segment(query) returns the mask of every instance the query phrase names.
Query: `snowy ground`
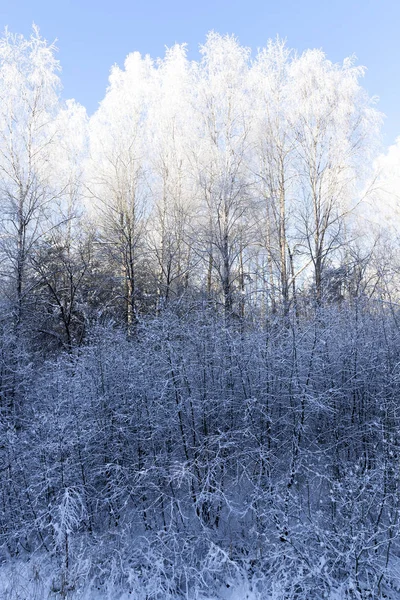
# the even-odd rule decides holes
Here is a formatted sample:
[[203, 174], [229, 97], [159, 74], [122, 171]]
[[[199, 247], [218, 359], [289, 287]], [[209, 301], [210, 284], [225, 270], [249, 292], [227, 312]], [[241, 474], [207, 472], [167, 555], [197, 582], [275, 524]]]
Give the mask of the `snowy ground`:
[[[291, 600], [297, 598], [296, 594], [289, 597], [277, 586], [274, 592], [252, 591], [249, 582], [242, 579], [222, 585], [212, 593], [207, 594], [199, 591], [188, 591], [185, 595], [162, 597], [154, 588], [151, 594], [135, 587], [128, 591], [121, 590], [111, 581], [105, 583], [100, 590], [93, 580], [88, 579], [84, 582], [77, 577], [74, 585], [62, 587], [62, 583], [58, 574], [56, 565], [52, 565], [48, 560], [38, 561], [32, 560], [28, 562], [16, 561], [0, 566], [0, 600], [57, 600], [61, 599], [76, 600], [159, 600], [222, 600]], [[375, 598], [375, 596], [361, 595], [347, 586], [347, 590], [343, 589], [331, 590], [328, 596], [323, 596], [328, 600], [366, 600]], [[400, 599], [400, 589], [393, 590], [393, 595], [379, 597], [395, 600]], [[312, 595], [312, 599], [318, 599], [318, 592], [314, 591]], [[85, 565], [82, 565], [82, 578], [85, 571]]]

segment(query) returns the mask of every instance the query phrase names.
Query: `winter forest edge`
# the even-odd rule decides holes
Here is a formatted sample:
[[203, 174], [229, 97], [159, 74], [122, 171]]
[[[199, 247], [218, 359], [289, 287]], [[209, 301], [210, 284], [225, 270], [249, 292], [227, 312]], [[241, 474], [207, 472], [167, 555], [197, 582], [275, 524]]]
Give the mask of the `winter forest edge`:
[[179, 600], [285, 600], [400, 599], [400, 279], [397, 144], [383, 156], [380, 135], [383, 116], [362, 86], [363, 69], [351, 57], [335, 65], [319, 49], [297, 54], [278, 38], [253, 54], [233, 37], [209, 32], [198, 61], [188, 61], [185, 45], [174, 45], [158, 61], [135, 53], [128, 55], [123, 69], [113, 66], [104, 99], [91, 117], [76, 101], [62, 101], [57, 51], [34, 28], [30, 39], [4, 31], [0, 45], [0, 600]]

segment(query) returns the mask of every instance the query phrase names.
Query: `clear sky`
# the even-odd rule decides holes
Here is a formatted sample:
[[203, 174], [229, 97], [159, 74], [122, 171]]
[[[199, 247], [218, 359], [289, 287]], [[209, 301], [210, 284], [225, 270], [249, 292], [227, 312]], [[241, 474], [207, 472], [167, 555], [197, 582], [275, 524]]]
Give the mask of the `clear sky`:
[[122, 66], [126, 55], [135, 50], [155, 57], [164, 55], [164, 48], [178, 42], [187, 42], [189, 46], [189, 58], [197, 58], [197, 46], [204, 41], [206, 33], [212, 29], [221, 33], [234, 33], [242, 44], [250, 46], [255, 50], [277, 35], [287, 39], [288, 45], [300, 51], [313, 47], [322, 48], [331, 61], [339, 61], [351, 54], [358, 56], [358, 63], [369, 68], [363, 83], [370, 95], [379, 96], [379, 109], [387, 115], [384, 128], [384, 144], [391, 144], [400, 133], [400, 0], [163, 0], [0, 0], [0, 28], [7, 26], [13, 32], [29, 35], [33, 21], [38, 25], [43, 36], [51, 42], [57, 37], [58, 56], [62, 66], [63, 96], [73, 98], [85, 105], [90, 115], [94, 111], [105, 92], [110, 67], [115, 63]]

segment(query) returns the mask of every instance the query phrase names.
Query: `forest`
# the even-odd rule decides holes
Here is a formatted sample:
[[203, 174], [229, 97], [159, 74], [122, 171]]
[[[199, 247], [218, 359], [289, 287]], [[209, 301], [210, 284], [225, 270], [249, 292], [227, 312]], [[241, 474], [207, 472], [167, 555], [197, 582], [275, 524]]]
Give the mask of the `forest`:
[[74, 100], [63, 100], [57, 51], [34, 27], [30, 38], [5, 31], [0, 40], [0, 599], [5, 600], [335, 600], [400, 599], [400, 273], [398, 196], [382, 153], [381, 130], [383, 115], [362, 85], [363, 70], [352, 57], [333, 64], [321, 50], [293, 51], [279, 37], [253, 53], [232, 36], [209, 32], [196, 60], [189, 60], [186, 45], [174, 45], [159, 59], [129, 53], [123, 67], [112, 67], [106, 92], [93, 116]]

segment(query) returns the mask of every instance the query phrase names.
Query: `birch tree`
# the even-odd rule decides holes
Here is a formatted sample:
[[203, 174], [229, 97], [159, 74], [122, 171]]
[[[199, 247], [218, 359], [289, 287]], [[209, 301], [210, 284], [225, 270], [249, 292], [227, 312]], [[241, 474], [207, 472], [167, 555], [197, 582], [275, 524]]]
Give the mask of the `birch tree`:
[[133, 53], [126, 58], [124, 71], [116, 66], [112, 69], [109, 88], [98, 110], [90, 121], [90, 144], [91, 162], [88, 189], [95, 205], [99, 223], [99, 245], [102, 249], [103, 256], [109, 259], [115, 284], [111, 287], [116, 301], [122, 301], [124, 318], [129, 329], [136, 319], [138, 303], [138, 264], [143, 258], [144, 235], [146, 219], [149, 213], [146, 203], [148, 196], [145, 132], [146, 116], [150, 100], [153, 76], [153, 67], [150, 58], [142, 59], [139, 53]]
[[293, 93], [298, 102], [292, 115], [292, 124], [296, 138], [297, 168], [299, 176], [299, 196], [300, 200], [298, 228], [303, 237], [307, 255], [311, 261], [313, 268], [316, 302], [321, 303], [323, 296], [323, 282], [324, 270], [336, 251], [345, 242], [345, 226], [346, 218], [360, 201], [364, 169], [373, 150], [381, 116], [374, 108], [367, 94], [358, 82], [365, 70], [361, 67], [355, 67], [351, 59], [347, 59], [340, 65], [331, 63], [320, 50], [309, 50], [291, 64], [291, 73], [294, 83]]
[[152, 209], [149, 237], [149, 244], [156, 263], [157, 293], [157, 303], [159, 307], [168, 303], [171, 298], [179, 298], [188, 287], [194, 261], [190, 232], [195, 210], [195, 187], [191, 175], [189, 155], [196, 143], [194, 135], [193, 112], [191, 104], [192, 86], [193, 82], [190, 65], [186, 57], [186, 46], [176, 45], [167, 50], [164, 60], [159, 60], [156, 79], [157, 90], [149, 119], [149, 129], [151, 133], [151, 147], [149, 151], [151, 169]]
[[279, 38], [274, 42], [270, 41], [267, 47], [259, 51], [251, 72], [253, 88], [256, 99], [255, 135], [255, 163], [254, 168], [258, 178], [257, 187], [265, 205], [263, 209], [262, 230], [260, 234], [260, 243], [267, 251], [269, 270], [269, 283], [271, 288], [272, 304], [275, 305], [276, 289], [278, 287], [284, 315], [288, 313], [290, 302], [290, 291], [296, 282], [293, 263], [293, 199], [296, 176], [294, 157], [296, 142], [292, 134], [290, 119], [293, 101], [292, 83], [289, 72], [293, 54]]
[[29, 258], [35, 246], [48, 228], [52, 202], [60, 192], [53, 187], [51, 179], [51, 154], [54, 147], [55, 135], [54, 120], [58, 110], [59, 66], [54, 56], [55, 48], [40, 37], [38, 29], [34, 27], [31, 37], [27, 39], [20, 35], [13, 35], [6, 30], [0, 42], [0, 205], [1, 214], [0, 246], [3, 281], [12, 307], [14, 321], [17, 326], [22, 322], [27, 298], [31, 290], [29, 283]]
[[251, 195], [249, 181], [246, 170], [246, 159], [250, 150], [249, 134], [251, 123], [250, 96], [248, 92], [248, 72], [249, 50], [240, 46], [235, 38], [211, 33], [202, 49], [202, 60], [198, 68], [197, 96], [196, 101], [199, 130], [199, 143], [195, 156], [200, 194], [203, 204], [202, 229], [203, 233], [200, 237], [200, 251], [207, 261], [207, 291], [210, 296], [213, 286], [222, 296], [222, 305], [226, 316], [231, 316], [234, 309], [235, 293], [243, 284], [243, 254], [250, 241], [250, 205]]

